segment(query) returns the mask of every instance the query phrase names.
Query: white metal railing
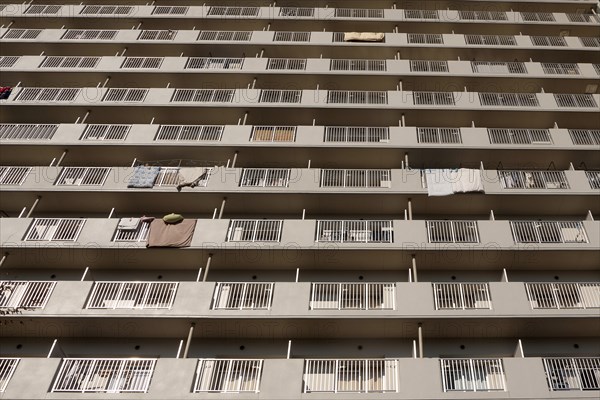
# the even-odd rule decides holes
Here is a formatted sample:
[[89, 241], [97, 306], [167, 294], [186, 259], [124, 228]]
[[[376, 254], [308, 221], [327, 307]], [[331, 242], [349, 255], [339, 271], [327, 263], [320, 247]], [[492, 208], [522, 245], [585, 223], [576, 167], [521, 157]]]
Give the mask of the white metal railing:
[[231, 220], [227, 235], [227, 240], [231, 242], [279, 242], [281, 239], [281, 235], [283, 224], [283, 220]]
[[535, 46], [555, 46], [562, 47], [567, 46], [566, 40], [560, 36], [530, 36], [531, 43]]
[[600, 171], [586, 171], [585, 173], [591, 188], [594, 189], [600, 189]]
[[15, 308], [42, 309], [44, 308], [55, 286], [56, 282], [50, 281], [0, 281], [0, 287], [2, 290], [0, 293], [0, 308]]
[[161, 67], [164, 57], [127, 57], [121, 66], [122, 69], [128, 69], [126, 68], [135, 69], [157, 69]]
[[259, 16], [260, 7], [253, 7], [219, 6], [211, 6], [208, 10], [207, 15], [210, 16]]
[[0, 393], [4, 392], [7, 386], [10, 381], [15, 370], [20, 360], [19, 358], [14, 358], [0, 357]]
[[539, 101], [536, 93], [478, 93], [481, 106], [496, 106], [519, 107], [540, 107]]
[[154, 140], [157, 141], [221, 141], [224, 130], [224, 126], [210, 125], [161, 125]]
[[327, 103], [332, 104], [387, 104], [388, 100], [387, 91], [357, 91], [335, 90], [328, 90], [327, 95]]
[[131, 125], [111, 124], [89, 124], [86, 128], [80, 140], [100, 141], [105, 140], [125, 140], [131, 128]]
[[503, 170], [498, 170], [498, 174], [502, 189], [569, 189], [570, 187], [566, 175], [564, 171], [541, 171]]
[[587, 243], [588, 239], [582, 221], [510, 221], [512, 235], [515, 243]]
[[269, 310], [271, 307], [274, 283], [250, 282], [246, 283], [242, 282], [217, 282], [213, 297], [212, 310]]
[[140, 222], [135, 229], [117, 229], [113, 238], [113, 242], [142, 242], [146, 241], [149, 233], [150, 222], [139, 221]]
[[502, 360], [497, 358], [483, 359], [458, 359], [440, 359], [444, 391], [471, 391], [475, 392], [484, 391], [502, 391], [506, 390], [505, 377]]
[[304, 382], [303, 393], [329, 392], [334, 393], [374, 393], [399, 392], [398, 371], [398, 359], [309, 359], [305, 360], [303, 382]]
[[596, 129], [597, 130], [591, 129], [568, 129], [569, 133], [573, 143], [576, 145], [600, 145], [600, 130]]
[[542, 69], [545, 74], [575, 75], [580, 75], [579, 65], [575, 63], [541, 63]]
[[189, 7], [187, 6], [155, 6], [155, 7], [152, 12], [153, 15], [184, 15], [188, 13]]
[[50, 392], [109, 393], [143, 393], [147, 392], [153, 375], [156, 359], [140, 358], [135, 359], [113, 358], [64, 358], [61, 364]]
[[463, 36], [467, 45], [483, 45], [506, 46], [517, 46], [516, 38], [511, 35], [472, 35], [468, 34]]
[[438, 20], [439, 18], [439, 14], [437, 10], [418, 10], [406, 9], [408, 10], [404, 10], [404, 17], [407, 19], [417, 19]]
[[178, 286], [178, 282], [95, 282], [86, 305], [86, 309], [169, 309], [172, 307]]
[[22, 57], [20, 56], [0, 56], [0, 68], [9, 68], [15, 65], [15, 63]]
[[76, 241], [86, 221], [86, 218], [38, 218], [34, 219], [23, 240], [28, 241]]
[[302, 90], [287, 90], [265, 89], [260, 90], [259, 103], [300, 103], [302, 98]]
[[448, 72], [449, 70], [447, 61], [412, 60], [410, 62], [410, 68], [411, 72]]
[[244, 168], [241, 175], [240, 184], [241, 187], [289, 187], [289, 182], [291, 170], [284, 168]]
[[395, 283], [323, 283], [312, 283], [311, 294], [309, 308], [312, 310], [327, 309], [332, 310], [391, 310], [395, 309]]
[[416, 105], [455, 105], [455, 100], [454, 93], [450, 92], [427, 92], [417, 91], [413, 93], [413, 103]]
[[600, 47], [600, 39], [599, 39], [595, 37], [580, 37], [579, 39], [581, 43], [584, 47]]
[[149, 90], [147, 89], [121, 88], [112, 88], [107, 91], [105, 95], [102, 99], [102, 102], [143, 102]]
[[117, 36], [118, 30], [92, 30], [72, 29], [68, 29], [62, 37], [62, 39], [73, 40], [112, 40]]
[[508, 16], [507, 16], [506, 12], [498, 11], [475, 11], [465, 10], [467, 11], [459, 10], [459, 18], [462, 20], [487, 20], [504, 21], [508, 20]]
[[407, 42], [410, 44], [443, 44], [444, 42], [442, 34], [431, 34], [411, 33], [407, 33]]
[[154, 185], [156, 187], [161, 187], [176, 186], [182, 182], [184, 178], [180, 174], [180, 167], [160, 167], [159, 172], [155, 180]]
[[390, 138], [389, 128], [385, 127], [351, 127], [325, 126], [324, 142], [361, 142], [366, 143], [389, 142]]
[[223, 393], [237, 393], [246, 392], [259, 393], [263, 361], [260, 359], [200, 359], [197, 367], [194, 388], [194, 393], [202, 392]]
[[252, 36], [252, 31], [201, 31], [198, 36], [197, 40], [200, 41], [250, 41]]
[[235, 89], [176, 89], [171, 102], [224, 102], [228, 103], [233, 102], [235, 94]]
[[14, 100], [32, 102], [36, 101], [45, 102], [69, 102], [75, 100], [81, 90], [80, 88], [23, 88]]
[[9, 166], [0, 166], [0, 185], [22, 185], [22, 184], [32, 169], [31, 167]]
[[553, 13], [543, 12], [520, 12], [521, 17], [523, 21], [530, 22], [551, 22], [555, 21], [555, 19]]
[[149, 40], [166, 41], [173, 40], [176, 36], [178, 32], [177, 30], [142, 30], [139, 36], [138, 35], [138, 40]]
[[595, 14], [594, 14], [572, 13], [567, 13], [566, 15], [570, 22], [579, 23], [595, 23], [600, 22], [599, 17]]
[[1, 39], [24, 39], [29, 40], [36, 39], [41, 33], [43, 29], [9, 29], [4, 35]]
[[336, 8], [334, 12], [334, 17], [339, 18], [384, 18], [384, 11], [381, 9], [365, 9], [343, 8]]
[[428, 234], [428, 243], [479, 243], [480, 241], [477, 223], [476, 221], [462, 221], [458, 220], [452, 221], [426, 221], [426, 225]]
[[58, 128], [58, 124], [0, 124], [0, 140], [51, 140]]
[[61, 172], [54, 185], [61, 186], [102, 186], [105, 182], [111, 170], [111, 167], [64, 167]]
[[488, 283], [433, 283], [434, 301], [436, 310], [456, 310], [479, 309], [491, 309], [492, 307]]
[[275, 32], [274, 36], [273, 41], [278, 42], [310, 42], [311, 32]]
[[313, 17], [315, 13], [315, 8], [297, 7], [281, 7], [280, 9], [279, 16], [292, 17]]
[[330, 62], [330, 70], [335, 71], [387, 71], [386, 60], [374, 60], [352, 59], [332, 59]]
[[87, 5], [81, 10], [80, 15], [129, 15], [133, 11], [134, 7], [132, 6], [126, 6], [108, 5], [104, 6], [98, 5]]
[[527, 70], [525, 64], [521, 62], [495, 62], [475, 61], [471, 61], [471, 68], [474, 73], [506, 74], [523, 74], [527, 73]]
[[520, 129], [498, 128], [487, 128], [489, 139], [491, 144], [553, 144], [549, 129]]
[[225, 69], [238, 70], [242, 69], [244, 58], [227, 58], [205, 57], [189, 57], [186, 63], [185, 69]]
[[387, 169], [322, 169], [321, 172], [320, 187], [330, 187], [343, 188], [347, 187], [354, 188], [374, 188], [378, 187], [391, 188], [391, 170]]
[[24, 14], [31, 15], [49, 15], [56, 14], [61, 10], [62, 6], [60, 5], [31, 5], [25, 10]]
[[600, 283], [525, 283], [528, 299], [532, 309], [581, 309], [600, 308]]
[[296, 135], [296, 126], [253, 126], [250, 141], [259, 142], [294, 142]]
[[303, 59], [295, 58], [297, 59], [287, 58], [269, 58], [267, 65], [267, 70], [306, 70], [307, 59]]
[[393, 243], [393, 221], [389, 220], [317, 220], [317, 228], [315, 242], [321, 242], [354, 243]]
[[554, 357], [550, 358], [542, 358], [549, 388], [552, 391], [561, 391], [578, 390], [583, 391], [596, 390], [600, 390], [600, 357], [575, 357], [571, 358]]
[[595, 100], [591, 94], [554, 94], [554, 97], [559, 108], [560, 107], [569, 107], [592, 108], [598, 108]]
[[418, 143], [425, 143], [448, 144], [458, 144], [462, 143], [462, 139], [461, 132], [460, 128], [417, 128], [417, 139]]
[[78, 57], [56, 56], [47, 56], [44, 60], [39, 67], [42, 68], [95, 68], [101, 59], [101, 57]]

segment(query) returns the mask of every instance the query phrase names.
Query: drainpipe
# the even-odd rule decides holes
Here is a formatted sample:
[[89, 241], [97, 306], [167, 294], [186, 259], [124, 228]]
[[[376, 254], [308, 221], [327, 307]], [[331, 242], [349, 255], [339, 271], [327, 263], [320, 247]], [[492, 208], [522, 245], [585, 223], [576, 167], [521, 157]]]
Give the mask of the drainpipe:
[[422, 327], [422, 323], [418, 323], [418, 358], [423, 358], [423, 342]]
[[187, 358], [194, 330], [195, 324], [193, 321], [190, 326], [186, 343], [184, 351], [183, 358]]
[[222, 201], [221, 207], [219, 211], [219, 214], [218, 219], [221, 219], [224, 211], [224, 209], [226, 202], [227, 197], [224, 197]]
[[413, 280], [414, 282], [418, 282], [417, 270], [416, 255], [414, 254], [412, 254], [412, 270]]
[[408, 219], [411, 220], [413, 219], [412, 208], [412, 201], [410, 197], [408, 200]]
[[56, 165], [56, 167], [59, 167], [64, 158], [68, 152], [68, 149], [65, 149], [62, 154]]
[[210, 266], [212, 259], [213, 254], [211, 253], [210, 253], [206, 262], [204, 274], [202, 280], [204, 283], [207, 279], [207, 277], [209, 272]]
[[26, 218], [29, 218], [35, 209], [39, 202], [41, 198], [41, 196], [38, 196], [34, 202], [27, 215], [26, 214]]

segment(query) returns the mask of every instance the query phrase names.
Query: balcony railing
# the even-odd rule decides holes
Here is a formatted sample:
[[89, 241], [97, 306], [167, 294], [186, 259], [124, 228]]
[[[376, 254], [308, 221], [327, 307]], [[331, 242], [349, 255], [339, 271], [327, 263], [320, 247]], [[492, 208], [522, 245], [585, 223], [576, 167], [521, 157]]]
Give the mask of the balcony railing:
[[147, 239], [149, 231], [150, 222], [146, 222], [140, 221], [135, 229], [121, 229], [117, 228], [113, 240], [115, 242], [145, 242]]
[[244, 58], [224, 58], [202, 57], [190, 57], [185, 65], [185, 69], [203, 69], [210, 70], [208, 69], [238, 70], [242, 69]]
[[532, 309], [583, 309], [600, 308], [600, 283], [526, 283], [525, 286]]
[[390, 138], [389, 128], [385, 127], [347, 127], [329, 126], [325, 128], [324, 142], [336, 142], [359, 143], [374, 143], [389, 142]]
[[307, 359], [305, 363], [303, 380], [304, 384], [303, 393], [312, 393], [326, 392], [333, 393], [376, 393], [399, 392], [398, 375], [398, 360], [394, 359]]
[[86, 219], [80, 218], [35, 218], [23, 239], [26, 241], [76, 241], [82, 228], [85, 223]]
[[428, 234], [428, 239], [429, 243], [480, 243], [477, 221], [426, 221], [426, 225]]
[[2, 357], [0, 360], [0, 393], [4, 392], [18, 364], [20, 360], [19, 358], [10, 358]]
[[55, 184], [57, 186], [103, 186], [111, 170], [111, 167], [64, 167]]
[[72, 29], [68, 29], [62, 37], [62, 39], [73, 40], [113, 40], [117, 36], [118, 30], [90, 30]]
[[545, 74], [562, 75], [580, 75], [579, 65], [575, 63], [541, 63], [542, 68]]
[[554, 97], [559, 108], [560, 107], [566, 107], [589, 108], [598, 108], [595, 100], [591, 94], [554, 94]]
[[262, 89], [260, 93], [259, 103], [300, 103], [302, 98], [302, 90], [284, 90], [266, 89]]
[[588, 239], [582, 222], [578, 221], [510, 221], [511, 229], [515, 243], [588, 243]]
[[221, 141], [224, 129], [224, 125], [161, 125], [154, 140], [157, 141]]
[[504, 74], [523, 74], [527, 73], [527, 70], [525, 64], [521, 62], [494, 62], [472, 61], [471, 64], [472, 71], [475, 73]]
[[437, 10], [418, 10], [406, 9], [408, 10], [404, 10], [404, 17], [407, 19], [419, 19], [434, 20], [438, 20], [439, 18], [439, 14]]
[[269, 58], [267, 65], [267, 70], [306, 70], [307, 59], [302, 59], [280, 58]]
[[327, 103], [332, 104], [387, 104], [388, 102], [387, 92], [383, 91], [356, 91], [334, 90], [329, 90], [327, 94]]
[[94, 286], [86, 306], [87, 309], [171, 309], [178, 286], [178, 282], [95, 282]]
[[315, 13], [315, 8], [291, 7], [281, 7], [279, 15], [286, 17], [313, 17]]
[[79, 15], [129, 15], [133, 11], [134, 7], [130, 6], [120, 6], [110, 5], [106, 6], [94, 5], [86, 5], [82, 10]]
[[43, 29], [9, 29], [4, 35], [1, 39], [21, 39], [32, 40], [37, 38], [41, 33]]
[[517, 44], [515, 37], [511, 35], [465, 35], [464, 38], [466, 44], [471, 45], [483, 45], [506, 46], [516, 46]]
[[188, 13], [189, 7], [185, 6], [155, 6], [154, 10], [152, 11], [152, 15], [184, 15]]
[[0, 288], [2, 289], [0, 293], [0, 308], [15, 308], [42, 309], [44, 308], [55, 286], [56, 282], [48, 281], [0, 281]]
[[489, 284], [485, 283], [433, 283], [435, 310], [456, 310], [479, 309], [490, 309], [492, 308], [489, 290]]
[[395, 309], [395, 283], [313, 283], [311, 291], [310, 306], [310, 310], [391, 310]]
[[365, 9], [343, 8], [336, 8], [334, 12], [334, 17], [341, 18], [384, 18], [384, 11], [381, 9]]
[[143, 102], [145, 98], [149, 91], [148, 89], [119, 88], [112, 88], [107, 91], [105, 96], [103, 97], [102, 102], [126, 102], [130, 103], [135, 102]]
[[81, 88], [23, 88], [18, 94], [15, 100], [26, 102], [69, 102], [74, 101], [77, 96], [81, 92]]
[[582, 391], [595, 390], [600, 390], [600, 357], [557, 358], [553, 357], [551, 358], [543, 358], [544, 367], [550, 391], [565, 391], [578, 390]]
[[460, 128], [417, 128], [417, 140], [419, 143], [438, 144], [458, 144], [462, 143], [461, 131]]
[[233, 101], [235, 94], [235, 89], [176, 89], [171, 102], [222, 102], [229, 103]]
[[443, 387], [445, 392], [452, 391], [471, 391], [475, 392], [488, 391], [505, 391], [505, 376], [504, 374], [502, 360], [498, 359], [440, 359], [441, 364]]
[[255, 142], [294, 142], [296, 135], [296, 126], [254, 126], [251, 133], [250, 141]]
[[560, 36], [530, 36], [531, 43], [535, 46], [550, 46], [563, 47], [567, 46], [566, 40]]
[[58, 124], [0, 124], [0, 140], [51, 140], [58, 128]]
[[40, 66], [40, 68], [95, 68], [100, 61], [102, 57], [73, 57], [51, 56], [47, 56]]
[[30, 172], [32, 168], [30, 167], [6, 167], [2, 166], [4, 167], [0, 167], [0, 185], [21, 185], [24, 181]]
[[252, 36], [252, 31], [201, 31], [198, 36], [197, 40], [200, 41], [250, 41]]
[[143, 393], [147, 392], [153, 375], [156, 359], [134, 359], [100, 358], [95, 359], [87, 358], [65, 358], [62, 362], [50, 392], [107, 393]]
[[504, 21], [508, 20], [508, 16], [507, 16], [506, 12], [498, 11], [467, 11], [459, 10], [459, 16], [461, 20], [481, 20], [485, 21], [487, 20]]
[[108, 140], [125, 140], [131, 128], [131, 125], [119, 124], [89, 124], [83, 134], [81, 140], [99, 141]]
[[449, 72], [449, 69], [447, 61], [428, 61], [410, 60], [410, 68], [411, 72]]
[[275, 32], [274, 36], [273, 41], [278, 42], [310, 42], [311, 32]]
[[0, 68], [9, 68], [13, 67], [16, 63], [22, 57], [20, 56], [0, 56]]
[[600, 189], [600, 171], [586, 171], [585, 173], [591, 188], [594, 189]]
[[448, 92], [413, 92], [413, 103], [416, 105], [455, 105], [454, 93]]
[[391, 170], [387, 169], [323, 169], [321, 172], [321, 178], [320, 187], [349, 188], [391, 188]]
[[564, 171], [505, 171], [499, 170], [498, 174], [501, 185], [503, 189], [569, 189], [569, 184]]
[[59, 13], [62, 7], [61, 5], [31, 5], [24, 13], [24, 14], [29, 15], [51, 15]]
[[164, 41], [168, 41], [173, 40], [176, 36], [178, 32], [177, 30], [142, 30], [137, 40], [147, 40]]
[[443, 44], [444, 42], [442, 34], [433, 34], [411, 33], [407, 33], [407, 42], [410, 44]]
[[208, 11], [207, 15], [210, 16], [259, 16], [260, 7], [247, 7], [215, 6], [211, 6]]
[[121, 66], [122, 69], [157, 69], [161, 67], [164, 57], [127, 57]]
[[221, 393], [238, 393], [242, 392], [259, 393], [263, 361], [260, 359], [200, 359], [198, 364], [194, 386], [194, 393], [204, 392]]
[[154, 185], [156, 187], [169, 187], [176, 186], [182, 182], [184, 178], [180, 174], [180, 167], [160, 167], [159, 172], [155, 180]]
[[552, 144], [552, 139], [550, 135], [550, 131], [547, 129], [519, 129], [497, 128], [488, 128], [488, 135], [491, 144], [518, 144], [516, 145], [527, 144], [537, 145], [544, 144]]
[[519, 107], [540, 107], [539, 101], [535, 93], [478, 93], [481, 106], [496, 106]]
[[523, 20], [523, 21], [530, 22], [551, 22], [555, 21], [554, 15], [552, 13], [544, 12], [521, 12], [520, 14]]
[[333, 71], [386, 71], [386, 60], [373, 60], [351, 59], [332, 59], [330, 62], [330, 70]]
[[241, 187], [288, 187], [289, 185], [290, 174], [291, 170], [289, 169], [275, 168], [244, 168], [242, 174], [240, 184]]
[[283, 220], [232, 220], [229, 227], [227, 237], [227, 241], [232, 242], [279, 242], [281, 238]]
[[569, 133], [571, 137], [573, 144], [578, 145], [600, 145], [600, 130], [588, 129], [569, 129]]
[[356, 243], [393, 243], [393, 222], [390, 220], [319, 220], [317, 223], [316, 242]]
[[212, 310], [269, 310], [272, 303], [272, 299], [274, 283], [260, 283], [256, 282], [244, 283], [220, 282], [216, 285], [215, 293], [213, 297]]

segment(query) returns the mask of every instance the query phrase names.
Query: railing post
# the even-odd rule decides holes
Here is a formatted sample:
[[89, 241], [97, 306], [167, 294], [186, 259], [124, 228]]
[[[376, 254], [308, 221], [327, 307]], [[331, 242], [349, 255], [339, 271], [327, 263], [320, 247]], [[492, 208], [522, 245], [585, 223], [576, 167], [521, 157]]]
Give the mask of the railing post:
[[418, 358], [423, 358], [423, 342], [422, 327], [422, 323], [418, 323]]
[[30, 209], [26, 216], [26, 218], [28, 218], [30, 217], [37, 206], [41, 198], [41, 196], [37, 196], [37, 197]]
[[0, 267], [2, 267], [2, 266], [6, 260], [9, 254], [8, 252], [5, 252], [0, 260]]
[[195, 324], [193, 321], [190, 326], [186, 343], [183, 356], [184, 359], [187, 358], [189, 350], [191, 343], [192, 337], [194, 330]]
[[416, 255], [414, 254], [411, 255], [412, 261], [412, 276], [413, 280], [415, 283], [418, 282], [417, 270]]
[[221, 207], [220, 207], [218, 219], [222, 219], [223, 214], [225, 205], [226, 203], [226, 197], [224, 197], [222, 201]]
[[213, 253], [209, 253], [208, 259], [207, 259], [203, 276], [202, 280], [204, 283], [207, 279], [208, 274], [210, 269], [210, 265], [212, 260]]

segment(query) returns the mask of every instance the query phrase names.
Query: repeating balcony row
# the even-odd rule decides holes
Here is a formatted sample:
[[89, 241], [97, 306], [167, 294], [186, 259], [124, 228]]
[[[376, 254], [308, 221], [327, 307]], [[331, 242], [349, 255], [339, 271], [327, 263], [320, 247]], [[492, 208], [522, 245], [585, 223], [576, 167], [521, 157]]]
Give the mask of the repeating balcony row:
[[303, 193], [324, 191], [328, 188], [344, 191], [351, 189], [355, 191], [380, 189], [389, 193], [424, 193], [427, 186], [426, 171], [433, 172], [440, 182], [481, 181], [483, 191], [488, 194], [526, 193], [517, 190], [525, 190], [530, 193], [551, 191], [555, 193], [597, 195], [596, 189], [600, 189], [600, 171], [495, 170], [457, 170], [458, 177], [451, 176], [452, 170], [349, 169], [243, 168], [239, 169], [218, 167], [213, 168], [195, 167], [46, 167], [0, 166], [0, 184], [4, 189], [33, 191], [58, 190], [63, 191], [67, 189], [123, 191], [128, 189], [137, 191], [141, 188], [135, 185], [136, 174], [148, 170], [156, 173], [154, 181], [143, 186], [147, 190], [180, 189], [193, 180], [193, 187], [204, 188], [208, 191], [237, 191], [241, 188], [264, 188]]
[[57, 43], [90, 43], [115, 42], [121, 44], [150, 43], [177, 43], [182, 44], [203, 42], [207, 43], [214, 42], [238, 43], [260, 45], [267, 45], [275, 43], [278, 47], [285, 44], [294, 45], [300, 43], [309, 43], [315, 45], [346, 45], [406, 47], [417, 47], [428, 46], [450, 48], [489, 47], [500, 48], [536, 49], [559, 48], [567, 50], [591, 50], [600, 46], [600, 39], [596, 37], [582, 37], [507, 35], [483, 35], [400, 33], [370, 33], [374, 39], [357, 39], [355, 33], [333, 32], [243, 31], [206, 31], [184, 30], [100, 30], [78, 29], [40, 29], [0, 28], [1, 41], [7, 43], [11, 41], [22, 42]]
[[[61, 393], [146, 393], [165, 396], [191, 389], [191, 393], [228, 393], [232, 395], [244, 393], [259, 393], [266, 398], [278, 398], [303, 393], [364, 393], [376, 398], [387, 398], [384, 393], [396, 393], [403, 398], [423, 392], [422, 383], [428, 382], [426, 393], [440, 396], [447, 392], [465, 392], [507, 392], [520, 398], [540, 398], [554, 391], [587, 391], [600, 389], [600, 359], [596, 357], [557, 357], [529, 358], [467, 358], [411, 359], [388, 358], [370, 359], [233, 359], [225, 358], [203, 359], [109, 358], [65, 358], [61, 359], [1, 358], [0, 365], [2, 389], [8, 393], [24, 390], [29, 394], [43, 396], [44, 392]], [[172, 383], [169, 388], [152, 383], [164, 379], [163, 374]], [[277, 385], [277, 377], [285, 377], [287, 385]], [[37, 376], [36, 385], [31, 385], [31, 376]], [[28, 381], [30, 388], [24, 389]], [[180, 371], [175, 374], [168, 371]]]
[[380, 109], [415, 108], [492, 110], [496, 109], [597, 112], [600, 99], [600, 95], [596, 94], [509, 93], [465, 92], [401, 91], [321, 90], [234, 89], [187, 89], [153, 88], [144, 89], [132, 88], [59, 88], [17, 87], [5, 102], [6, 105], [51, 105], [55, 104], [90, 107], [95, 105], [180, 106], [194, 106], [200, 104], [218, 104], [228, 107], [270, 107], [275, 106], [284, 107], [367, 107]]
[[[456, 248], [475, 249], [493, 244], [497, 249], [528, 249], [530, 244], [536, 244], [535, 249], [597, 249], [599, 240], [598, 221], [509, 220], [478, 221], [470, 220], [303, 220], [198, 219], [190, 239], [192, 248], [230, 247], [236, 248], [245, 243], [264, 243], [266, 248], [275, 248], [292, 243], [299, 249], [307, 248], [330, 249], [334, 243], [338, 249], [349, 248], [404, 248], [404, 244], [420, 243], [427, 249], [447, 249], [442, 244], [457, 244]], [[49, 242], [73, 242], [64, 248], [75, 247], [93, 243], [95, 248], [145, 248], [148, 227], [144, 221], [139, 221], [136, 226], [119, 228], [120, 219], [54, 218], [4, 218], [1, 232], [2, 244], [6, 247], [40, 247]]]
[[[270, 282], [231, 282], [97, 281], [93, 282], [55, 281], [0, 281], [3, 289], [0, 299], [0, 309], [25, 309], [29, 312], [36, 310], [45, 314], [80, 315], [83, 309], [88, 314], [105, 310], [162, 310], [171, 315], [201, 314], [214, 315], [210, 311], [268, 311], [267, 315], [278, 316], [285, 315], [285, 305], [294, 304], [289, 313], [293, 315], [312, 315], [316, 310], [353, 312], [368, 311], [398, 311], [393, 315], [410, 315], [445, 316], [447, 313], [433, 313], [433, 311], [462, 311], [485, 310], [482, 315], [495, 316], [514, 314], [531, 315], [539, 310], [592, 310], [600, 308], [600, 282], [574, 283], [521, 282], [483, 283], [407, 283], [385, 282], [371, 283], [339, 282], [296, 283]], [[417, 301], [420, 307], [408, 310]], [[527, 300], [530, 308], [525, 306]]]
[[600, 19], [596, 14], [539, 12], [522, 12], [454, 10], [381, 9], [345, 8], [275, 7], [201, 6], [103, 5], [52, 5], [30, 4], [4, 4], [0, 10], [2, 17], [22, 17], [35, 16], [81, 18], [91, 17], [110, 18], [121, 17], [128, 18], [196, 18], [285, 20], [300, 19], [328, 20], [335, 19], [348, 20], [363, 19], [391, 21], [412, 21], [427, 22], [431, 21], [475, 23], [484, 21], [488, 23], [519, 23], [594, 24], [600, 23]]
[[441, 145], [448, 146], [459, 145], [464, 149], [471, 147], [478, 148], [493, 145], [500, 147], [528, 146], [546, 148], [553, 146], [564, 148], [575, 146], [600, 146], [600, 130], [578, 129], [472, 128], [377, 127], [339, 126], [267, 126], [223, 125], [149, 125], [127, 124], [0, 124], [0, 139], [6, 143], [17, 142], [47, 141], [50, 143], [73, 144], [83, 141], [91, 145], [109, 143], [113, 145], [123, 144], [130, 145], [155, 143], [162, 146], [172, 143], [185, 142], [189, 143], [200, 142], [204, 145], [216, 145], [257, 146], [277, 144], [308, 146], [313, 145], [344, 146], [363, 146], [367, 145], [409, 147], [419, 147], [427, 145]]
[[12, 71], [51, 71], [64, 70], [117, 72], [123, 70], [156, 70], [169, 73], [182, 72], [196, 73], [203, 70], [208, 73], [223, 72], [238, 73], [242, 72], [253, 73], [267, 73], [271, 74], [275, 71], [304, 71], [315, 74], [339, 73], [344, 71], [398, 74], [448, 74], [452, 76], [507, 75], [522, 77], [534, 77], [561, 76], [572, 78], [584, 78], [595, 79], [600, 73], [600, 64], [574, 63], [503, 62], [497, 61], [439, 61], [417, 60], [385, 60], [306, 58], [229, 58], [203, 57], [129, 57], [107, 56], [100, 57], [84, 56], [2, 56], [0, 60], [0, 68], [6, 68]]

